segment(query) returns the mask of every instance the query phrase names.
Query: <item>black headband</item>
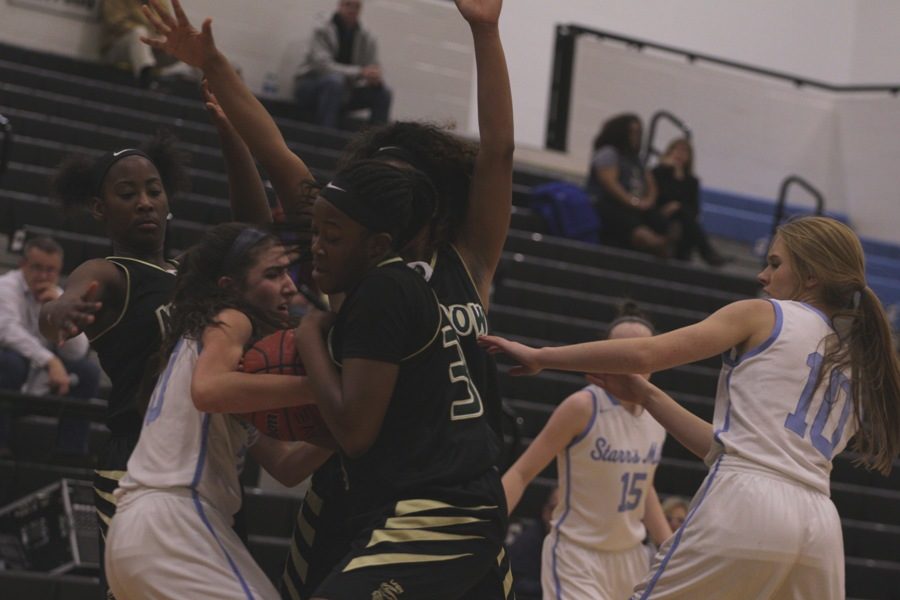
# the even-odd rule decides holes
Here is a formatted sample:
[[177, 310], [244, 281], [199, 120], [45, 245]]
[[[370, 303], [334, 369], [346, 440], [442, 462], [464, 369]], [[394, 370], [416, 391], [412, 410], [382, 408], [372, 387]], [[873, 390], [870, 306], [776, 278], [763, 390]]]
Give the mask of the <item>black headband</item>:
[[234, 262], [251, 248], [270, 235], [264, 231], [255, 227], [247, 227], [240, 232], [233, 242], [223, 262], [223, 272], [228, 273]]
[[102, 188], [105, 177], [114, 164], [121, 160], [130, 156], [140, 156], [146, 159], [152, 163], [152, 159], [142, 150], [132, 148], [120, 149], [122, 150], [108, 152], [96, 159], [93, 165], [92, 170], [93, 181], [95, 182], [95, 196], [102, 196]]
[[372, 157], [374, 159], [394, 159], [408, 164], [417, 170], [425, 172], [420, 161], [418, 161], [412, 153], [406, 149], [399, 146], [383, 146], [376, 151]]
[[393, 224], [389, 215], [361, 199], [352, 189], [349, 184], [338, 176], [320, 190], [320, 195], [334, 206], [353, 220], [370, 230], [376, 232], [390, 232]]

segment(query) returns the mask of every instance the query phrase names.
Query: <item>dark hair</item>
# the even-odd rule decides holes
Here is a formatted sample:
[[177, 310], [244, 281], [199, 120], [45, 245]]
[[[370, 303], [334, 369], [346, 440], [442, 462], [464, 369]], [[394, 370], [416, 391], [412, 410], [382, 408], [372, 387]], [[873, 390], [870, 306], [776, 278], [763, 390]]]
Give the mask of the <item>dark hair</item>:
[[607, 339], [616, 326], [627, 323], [636, 323], [645, 326], [651, 333], [651, 335], [656, 335], [656, 329], [645, 313], [640, 308], [635, 302], [628, 300], [624, 300], [617, 309], [617, 317], [611, 321], [601, 336], [601, 339]]
[[[437, 208], [432, 219], [430, 242], [453, 242], [464, 223], [468, 208], [470, 182], [478, 149], [478, 144], [463, 139], [438, 125], [430, 123], [408, 121], [395, 123], [367, 130], [353, 138], [346, 148], [339, 162], [339, 168], [345, 168], [358, 161], [373, 158], [385, 147], [398, 147], [414, 158], [415, 162], [411, 166], [421, 171], [430, 178], [437, 192]], [[386, 155], [384, 160], [397, 160], [397, 158]]]
[[48, 236], [37, 236], [30, 239], [25, 243], [21, 254], [25, 257], [31, 249], [37, 249], [48, 254], [63, 254], [63, 247], [55, 240]]
[[[413, 169], [402, 169], [378, 160], [363, 160], [352, 164], [335, 175], [335, 180], [348, 188], [356, 202], [361, 202], [378, 212], [381, 221], [387, 224], [377, 230], [390, 234], [392, 238], [392, 249], [400, 253], [419, 233], [431, 219], [436, 207], [437, 195], [431, 180], [420, 171]], [[359, 222], [365, 227], [372, 229], [371, 223]]]
[[[96, 190], [102, 186], [103, 181], [96, 181], [95, 157], [84, 155], [72, 155], [61, 162], [50, 182], [50, 195], [60, 200], [66, 211], [88, 207], [95, 196]], [[162, 130], [139, 147], [149, 158], [158, 171], [169, 202], [179, 193], [189, 189], [190, 180], [185, 167], [189, 161], [189, 155], [176, 147], [177, 140], [170, 132]]]
[[[243, 301], [240, 296], [247, 273], [253, 267], [261, 253], [273, 245], [281, 245], [280, 240], [270, 232], [240, 223], [225, 223], [210, 229], [199, 243], [193, 246], [181, 257], [172, 301], [171, 326], [164, 343], [161, 358], [165, 362], [180, 337], [199, 339], [206, 327], [219, 324], [215, 315], [227, 308], [233, 308], [247, 314], [254, 326], [254, 333], [259, 326], [277, 328], [286, 326], [281, 320]], [[232, 278], [238, 285], [225, 288], [218, 286], [218, 280], [224, 276]], [[255, 235], [248, 236], [243, 232], [249, 232]]]
[[613, 117], [604, 122], [598, 134], [595, 138], [593, 144], [593, 148], [595, 151], [605, 146], [612, 146], [621, 154], [631, 156], [636, 156], [639, 152], [640, 148], [635, 149], [631, 147], [629, 131], [630, 126], [635, 122], [641, 125], [641, 119], [635, 113], [624, 113]]

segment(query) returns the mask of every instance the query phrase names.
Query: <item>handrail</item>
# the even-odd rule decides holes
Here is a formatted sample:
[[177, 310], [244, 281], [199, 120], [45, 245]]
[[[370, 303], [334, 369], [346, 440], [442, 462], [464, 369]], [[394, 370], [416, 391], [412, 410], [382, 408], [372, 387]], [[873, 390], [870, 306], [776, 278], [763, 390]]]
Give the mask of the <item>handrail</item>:
[[821, 192], [806, 180], [797, 175], [790, 175], [783, 180], [780, 187], [778, 197], [775, 208], [773, 222], [770, 239], [774, 238], [777, 229], [784, 217], [785, 208], [788, 190], [792, 185], [796, 185], [804, 189], [815, 199], [816, 203], [815, 214], [820, 216], [824, 210], [824, 197]]
[[0, 114], [0, 135], [2, 135], [2, 141], [0, 141], [0, 175], [3, 175], [7, 171], [13, 139], [12, 126], [9, 120], [4, 115]]
[[894, 96], [900, 95], [900, 83], [882, 84], [834, 84], [783, 72], [650, 41], [574, 24], [559, 24], [556, 28], [556, 36], [545, 146], [549, 149], [565, 151], [567, 147], [568, 126], [577, 38], [584, 35], [621, 42], [639, 50], [647, 48], [685, 57], [691, 63], [701, 61], [788, 82], [800, 87], [810, 87], [837, 93], [858, 92], [888, 93]]
[[646, 166], [651, 157], [656, 156], [661, 156], [661, 152], [657, 150], [654, 144], [658, 123], [662, 120], [666, 120], [682, 132], [684, 138], [690, 141], [692, 133], [688, 126], [679, 118], [670, 112], [665, 110], [658, 110], [651, 118], [648, 130], [646, 145], [641, 157], [642, 163]]

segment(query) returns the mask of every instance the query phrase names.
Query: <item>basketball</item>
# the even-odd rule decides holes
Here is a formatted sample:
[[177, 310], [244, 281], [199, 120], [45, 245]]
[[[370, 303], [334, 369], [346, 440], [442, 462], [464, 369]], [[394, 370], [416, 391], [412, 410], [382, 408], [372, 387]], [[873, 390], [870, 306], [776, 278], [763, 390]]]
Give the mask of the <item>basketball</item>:
[[[270, 437], [284, 441], [301, 441], [330, 435], [317, 407], [311, 404], [286, 408], [265, 410], [240, 415], [245, 419], [258, 428], [260, 432]], [[259, 340], [246, 351], [241, 361], [242, 371], [251, 374], [305, 375], [305, 371], [297, 353], [292, 329], [278, 331]]]

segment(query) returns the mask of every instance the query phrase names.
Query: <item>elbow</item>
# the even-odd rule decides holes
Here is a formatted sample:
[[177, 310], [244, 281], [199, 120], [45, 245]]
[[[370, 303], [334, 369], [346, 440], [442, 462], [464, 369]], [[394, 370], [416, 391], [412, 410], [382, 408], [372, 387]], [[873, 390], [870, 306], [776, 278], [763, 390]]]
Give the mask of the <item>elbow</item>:
[[221, 412], [219, 401], [221, 398], [221, 394], [217, 394], [213, 386], [198, 383], [195, 377], [191, 387], [191, 398], [196, 409], [201, 412], [210, 413]]
[[375, 442], [376, 435], [372, 435], [367, 432], [347, 432], [339, 436], [335, 436], [342, 451], [348, 458], [355, 459], [359, 458], [366, 454]]

